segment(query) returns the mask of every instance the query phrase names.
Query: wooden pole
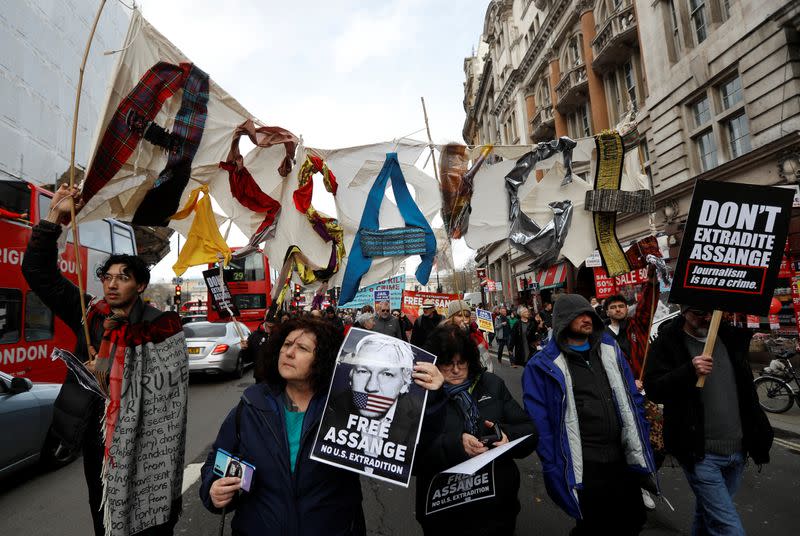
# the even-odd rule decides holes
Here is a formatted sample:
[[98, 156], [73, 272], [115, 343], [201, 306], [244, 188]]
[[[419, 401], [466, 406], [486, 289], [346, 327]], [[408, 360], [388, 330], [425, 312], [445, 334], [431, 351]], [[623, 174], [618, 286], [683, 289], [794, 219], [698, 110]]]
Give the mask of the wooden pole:
[[[722, 311], [718, 310], [714, 310], [710, 324], [706, 341], [703, 351], [703, 355], [707, 355], [712, 356], [714, 347], [716, 342], [717, 335], [722, 316]], [[703, 388], [705, 382], [706, 376], [699, 376], [696, 385], [699, 388]]]
[[[77, 127], [84, 74], [89, 52], [98, 23], [107, 0], [101, 0], [88, 38], [80, 67], [75, 101], [71, 142], [69, 177], [69, 184], [70, 188], [74, 187], [75, 177], [75, 158]], [[80, 252], [80, 242], [74, 201], [70, 208], [74, 251], [83, 327], [87, 348], [91, 348], [91, 342], [86, 314], [86, 305], [82, 275], [82, 268]], [[95, 357], [90, 349], [89, 361], [94, 361]]]
[[650, 339], [650, 331], [652, 327], [654, 313], [657, 305], [657, 300], [655, 299], [656, 289], [655, 285], [659, 284], [657, 275], [653, 274], [656, 279], [653, 283], [652, 291], [653, 297], [651, 301], [650, 316], [650, 321], [648, 325], [647, 338], [641, 368], [638, 379], [641, 383], [643, 379], [645, 368], [649, 351]]
[[438, 168], [436, 163], [432, 138], [429, 126], [429, 122], [425, 104], [424, 97], [421, 97], [421, 101], [423, 110], [425, 125], [428, 139], [429, 143], [429, 147], [434, 170], [435, 177], [438, 183], [440, 180], [438, 173]]

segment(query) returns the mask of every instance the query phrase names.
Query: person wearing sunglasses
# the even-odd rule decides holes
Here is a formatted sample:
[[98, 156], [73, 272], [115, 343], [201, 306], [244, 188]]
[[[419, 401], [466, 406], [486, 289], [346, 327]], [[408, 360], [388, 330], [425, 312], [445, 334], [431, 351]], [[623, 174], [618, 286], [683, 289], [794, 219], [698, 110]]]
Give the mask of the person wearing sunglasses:
[[375, 303], [375, 323], [372, 331], [385, 334], [399, 339], [405, 341], [405, 337], [400, 320], [392, 315], [389, 301]]
[[[678, 460], [696, 497], [692, 534], [745, 535], [744, 529], [734, 502], [734, 496], [742, 480], [746, 460], [749, 456], [757, 466], [768, 463], [773, 436], [771, 425], [759, 405], [748, 357], [752, 332], [721, 322], [712, 355], [703, 353], [713, 312], [699, 307], [683, 305], [679, 316], [660, 325], [657, 337], [650, 346], [645, 366], [644, 387], [650, 400], [664, 404], [664, 437], [666, 451]], [[705, 385], [701, 390], [695, 386], [699, 377], [705, 377]]]

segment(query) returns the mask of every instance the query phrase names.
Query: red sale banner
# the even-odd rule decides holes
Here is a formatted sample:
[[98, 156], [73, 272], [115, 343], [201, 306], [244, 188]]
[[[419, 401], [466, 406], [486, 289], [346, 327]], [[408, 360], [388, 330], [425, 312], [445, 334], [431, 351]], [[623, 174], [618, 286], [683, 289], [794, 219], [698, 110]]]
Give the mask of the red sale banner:
[[614, 279], [607, 276], [605, 270], [602, 268], [595, 267], [594, 269], [595, 289], [595, 297], [600, 300], [610, 297], [616, 293], [616, 288]]

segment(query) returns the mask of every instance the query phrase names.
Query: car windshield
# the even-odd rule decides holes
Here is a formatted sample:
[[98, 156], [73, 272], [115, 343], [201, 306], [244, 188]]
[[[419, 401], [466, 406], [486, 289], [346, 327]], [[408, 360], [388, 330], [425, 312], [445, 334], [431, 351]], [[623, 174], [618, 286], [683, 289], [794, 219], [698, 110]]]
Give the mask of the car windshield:
[[191, 323], [183, 326], [183, 330], [187, 338], [209, 338], [222, 337], [226, 335], [226, 324], [207, 324]]

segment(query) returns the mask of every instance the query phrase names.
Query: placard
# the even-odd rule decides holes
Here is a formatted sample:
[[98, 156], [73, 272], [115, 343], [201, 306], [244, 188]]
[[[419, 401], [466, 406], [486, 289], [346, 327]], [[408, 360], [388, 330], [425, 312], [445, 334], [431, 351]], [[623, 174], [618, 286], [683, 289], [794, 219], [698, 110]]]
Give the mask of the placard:
[[697, 181], [695, 188], [669, 297], [670, 302], [690, 305], [709, 310], [734, 311], [762, 315], [767, 313], [773, 294], [787, 236], [793, 196], [793, 191], [775, 187], [707, 181]]
[[494, 333], [494, 325], [492, 317], [491, 311], [482, 309], [476, 309], [476, 315], [477, 319], [478, 329], [490, 333]]
[[411, 375], [415, 363], [423, 361], [435, 363], [434, 355], [397, 338], [353, 327], [348, 333], [339, 352], [323, 416], [312, 449], [311, 459], [408, 488], [416, 447], [428, 392], [414, 383]]
[[202, 274], [211, 297], [211, 305], [214, 311], [218, 313], [221, 318], [231, 318], [231, 312], [234, 317], [238, 317], [240, 313], [236, 305], [233, 300], [226, 281], [221, 281], [219, 275], [219, 269], [215, 269], [204, 270]]
[[391, 290], [375, 290], [373, 294], [373, 302], [375, 305], [382, 302], [391, 302]]
[[422, 306], [426, 299], [433, 299], [437, 313], [446, 318], [449, 303], [454, 300], [462, 299], [462, 295], [458, 294], [453, 294], [435, 293], [416, 291], [404, 291], [402, 294], [402, 311], [413, 324], [420, 315]]

